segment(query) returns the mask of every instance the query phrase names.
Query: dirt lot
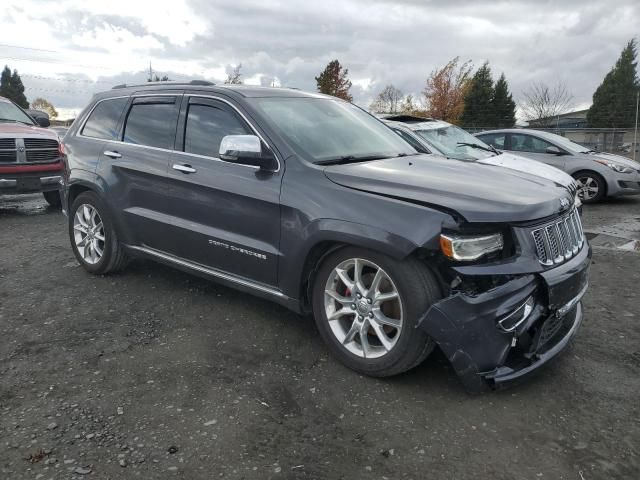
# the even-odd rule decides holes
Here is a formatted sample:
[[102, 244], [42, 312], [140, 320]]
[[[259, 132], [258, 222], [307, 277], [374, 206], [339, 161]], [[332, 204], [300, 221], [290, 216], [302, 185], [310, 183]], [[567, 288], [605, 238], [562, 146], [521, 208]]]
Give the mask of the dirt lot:
[[[596, 236], [590, 289], [585, 301], [586, 319], [573, 348], [538, 377], [508, 390], [470, 397], [440, 355], [431, 356], [421, 367], [394, 379], [378, 380], [359, 376], [330, 358], [311, 322], [269, 303], [150, 262], [137, 262], [119, 276], [92, 277], [77, 265], [70, 249], [63, 214], [45, 207], [39, 196], [0, 199], [0, 479], [136, 478], [229, 479], [407, 478], [418, 479], [640, 479], [640, 312], [637, 291], [640, 280], [640, 255], [629, 241], [640, 237], [640, 199], [624, 199], [585, 209], [585, 227], [606, 235]], [[612, 241], [618, 233], [628, 239]]]

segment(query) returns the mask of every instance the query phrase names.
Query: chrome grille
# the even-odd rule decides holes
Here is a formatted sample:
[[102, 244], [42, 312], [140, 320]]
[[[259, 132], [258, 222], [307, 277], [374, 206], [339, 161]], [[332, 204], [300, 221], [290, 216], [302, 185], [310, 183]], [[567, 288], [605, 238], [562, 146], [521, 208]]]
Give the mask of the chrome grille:
[[15, 151], [16, 145], [15, 139], [11, 138], [0, 138], [0, 150], [9, 149], [14, 149]]
[[0, 138], [0, 163], [12, 163], [17, 161], [17, 152], [15, 139], [11, 138]]
[[59, 157], [58, 146], [58, 141], [52, 139], [32, 138], [25, 138], [24, 141], [26, 161], [31, 163], [50, 162], [58, 158]]
[[575, 255], [582, 247], [584, 243], [584, 237], [580, 217], [577, 210], [573, 209], [572, 211], [549, 223], [533, 230], [532, 234], [538, 259], [544, 265], [548, 266], [562, 263]]
[[53, 139], [29, 138], [24, 138], [24, 145], [27, 150], [32, 149], [58, 149], [58, 142]]

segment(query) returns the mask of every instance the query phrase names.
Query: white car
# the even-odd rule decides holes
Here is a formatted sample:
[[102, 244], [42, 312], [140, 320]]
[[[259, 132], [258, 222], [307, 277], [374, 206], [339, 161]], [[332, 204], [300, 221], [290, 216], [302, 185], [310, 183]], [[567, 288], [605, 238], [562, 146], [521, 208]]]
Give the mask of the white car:
[[553, 181], [566, 187], [575, 195], [577, 188], [577, 183], [571, 176], [556, 168], [524, 157], [500, 151], [480, 140], [459, 127], [444, 121], [406, 115], [388, 115], [381, 116], [381, 120], [417, 150], [423, 153], [432, 153], [459, 160], [472, 161], [483, 164], [499, 166], [539, 176]]

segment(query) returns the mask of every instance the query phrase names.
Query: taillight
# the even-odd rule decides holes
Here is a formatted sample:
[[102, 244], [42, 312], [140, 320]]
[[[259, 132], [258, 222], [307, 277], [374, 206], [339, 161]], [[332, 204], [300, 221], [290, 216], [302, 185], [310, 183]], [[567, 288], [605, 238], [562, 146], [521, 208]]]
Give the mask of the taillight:
[[65, 156], [66, 154], [66, 152], [64, 144], [61, 142], [59, 142], [58, 145], [58, 152], [59, 156]]

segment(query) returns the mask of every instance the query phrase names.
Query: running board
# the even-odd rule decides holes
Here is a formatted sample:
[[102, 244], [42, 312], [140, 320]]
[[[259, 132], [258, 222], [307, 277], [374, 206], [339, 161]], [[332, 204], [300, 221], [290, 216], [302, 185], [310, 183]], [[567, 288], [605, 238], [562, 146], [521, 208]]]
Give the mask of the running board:
[[148, 247], [127, 245], [128, 249], [146, 254], [163, 260], [207, 275], [216, 278], [230, 282], [248, 288], [259, 291], [278, 298], [283, 299], [288, 298], [281, 291], [244, 279], [240, 277], [198, 264], [170, 254], [154, 249]]

